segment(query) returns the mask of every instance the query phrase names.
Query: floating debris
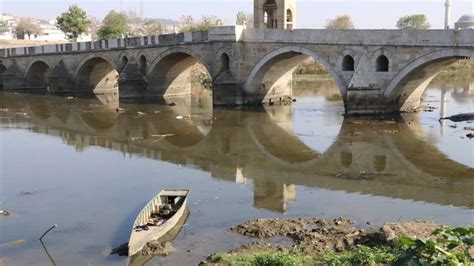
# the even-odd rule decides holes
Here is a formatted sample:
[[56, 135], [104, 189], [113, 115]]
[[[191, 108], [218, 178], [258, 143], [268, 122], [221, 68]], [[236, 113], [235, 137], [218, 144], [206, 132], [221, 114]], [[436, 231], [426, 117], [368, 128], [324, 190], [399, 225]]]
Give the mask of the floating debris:
[[165, 134], [161, 135], [152, 135], [152, 137], [159, 138], [164, 138], [168, 137], [175, 136], [175, 134]]
[[449, 117], [441, 118], [440, 121], [443, 120], [450, 120], [454, 122], [461, 122], [474, 120], [474, 113], [464, 113], [462, 114], [454, 115]]
[[372, 180], [378, 177], [385, 176], [393, 176], [396, 174], [390, 173], [386, 173], [368, 172], [364, 172], [364, 171], [357, 173], [348, 173], [325, 171], [321, 171], [324, 173], [328, 174], [333, 175], [338, 178], [344, 179], [355, 180]]
[[470, 131], [474, 131], [474, 127], [465, 127], [464, 130]]
[[138, 111], [137, 114], [137, 115], [141, 116], [146, 115], [146, 113]]
[[20, 195], [25, 196], [30, 196], [34, 194], [33, 192], [25, 191], [26, 192], [21, 192]]
[[472, 133], [470, 133], [465, 136], [470, 139], [474, 138], [474, 134]]
[[181, 120], [185, 118], [182, 116], [177, 116], [176, 119]]
[[0, 112], [6, 112], [9, 110], [6, 108], [2, 108], [1, 110], [0, 108]]
[[117, 109], [116, 107], [116, 112], [119, 113], [124, 113], [125, 111], [125, 109], [123, 108], [118, 107]]
[[7, 210], [0, 210], [0, 215], [2, 215], [6, 217], [13, 215], [12, 214], [12, 212]]

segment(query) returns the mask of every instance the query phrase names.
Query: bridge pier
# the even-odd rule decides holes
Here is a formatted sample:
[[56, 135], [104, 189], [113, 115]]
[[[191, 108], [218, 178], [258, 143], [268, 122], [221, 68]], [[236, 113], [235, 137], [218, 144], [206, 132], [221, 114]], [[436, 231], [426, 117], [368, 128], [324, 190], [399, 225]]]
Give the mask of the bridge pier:
[[135, 63], [129, 62], [127, 64], [121, 72], [119, 76], [119, 99], [125, 99], [144, 98], [148, 82], [141, 69], [138, 63], [134, 62]]
[[8, 67], [2, 75], [3, 84], [3, 88], [5, 91], [10, 90], [17, 90], [19, 89], [24, 90], [24, 83], [25, 79], [24, 78], [23, 73], [20, 68], [16, 62], [15, 62], [9, 67]]

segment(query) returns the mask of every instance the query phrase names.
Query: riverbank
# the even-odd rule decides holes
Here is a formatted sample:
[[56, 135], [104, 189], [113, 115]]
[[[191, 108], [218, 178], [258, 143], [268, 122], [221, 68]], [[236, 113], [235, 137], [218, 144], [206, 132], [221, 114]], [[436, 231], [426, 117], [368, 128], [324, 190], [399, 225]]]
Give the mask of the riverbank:
[[[257, 239], [258, 241], [240, 246], [227, 252], [217, 253], [210, 256], [200, 265], [283, 265], [358, 264], [390, 264], [396, 262], [428, 262], [435, 257], [445, 263], [454, 262], [473, 262], [474, 251], [471, 239], [474, 235], [474, 227], [452, 229], [447, 226], [421, 221], [411, 221], [387, 223], [378, 228], [373, 228], [368, 224], [363, 225], [351, 220], [343, 218], [328, 220], [315, 218], [305, 219], [261, 219], [249, 221], [229, 229], [233, 233]], [[432, 258], [426, 258], [427, 252]]]

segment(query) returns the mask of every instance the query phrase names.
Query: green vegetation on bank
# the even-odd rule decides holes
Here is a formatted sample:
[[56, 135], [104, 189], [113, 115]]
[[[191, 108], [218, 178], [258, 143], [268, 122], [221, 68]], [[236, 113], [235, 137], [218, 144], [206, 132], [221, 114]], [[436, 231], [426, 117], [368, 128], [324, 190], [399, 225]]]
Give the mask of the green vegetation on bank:
[[313, 60], [307, 60], [299, 66], [295, 71], [294, 74], [297, 75], [325, 75], [329, 74], [328, 72], [323, 65]]
[[299, 251], [286, 251], [264, 252], [257, 254], [244, 254], [240, 255], [221, 253], [214, 255], [210, 258], [210, 263], [217, 263], [227, 265], [247, 265], [268, 266], [273, 265], [277, 266], [298, 265], [473, 265], [474, 262], [468, 251], [474, 246], [474, 228], [464, 228], [448, 228], [435, 230], [432, 235], [437, 237], [433, 240], [421, 240], [408, 237], [402, 237], [393, 245], [387, 244], [382, 246], [374, 247], [365, 246], [361, 245], [355, 246], [352, 250], [344, 252], [330, 252], [322, 253], [316, 256], [311, 256]]
[[463, 59], [465, 60], [460, 60], [454, 63], [443, 70], [442, 71], [439, 75], [459, 75], [470, 76], [474, 76], [474, 59]]

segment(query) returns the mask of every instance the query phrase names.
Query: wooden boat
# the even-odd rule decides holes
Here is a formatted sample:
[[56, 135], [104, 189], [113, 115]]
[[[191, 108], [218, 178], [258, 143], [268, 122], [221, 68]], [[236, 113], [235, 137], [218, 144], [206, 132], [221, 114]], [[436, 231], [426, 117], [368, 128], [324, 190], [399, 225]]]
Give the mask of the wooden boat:
[[[178, 235], [184, 227], [190, 214], [188, 207], [186, 207], [183, 215], [179, 221], [178, 221], [177, 225], [162, 237], [160, 237], [158, 241], [162, 243], [166, 243], [167, 242], [172, 243], [173, 241]], [[152, 260], [155, 255], [149, 255], [141, 254], [141, 251], [133, 256], [129, 257], [128, 264], [130, 266], [140, 266], [147, 265], [148, 262]]]
[[142, 210], [137, 217], [133, 225], [131, 235], [128, 246], [128, 256], [132, 256], [141, 251], [148, 242], [158, 240], [165, 235], [176, 226], [184, 214], [186, 209], [189, 190], [162, 190], [159, 194], [154, 197]]

